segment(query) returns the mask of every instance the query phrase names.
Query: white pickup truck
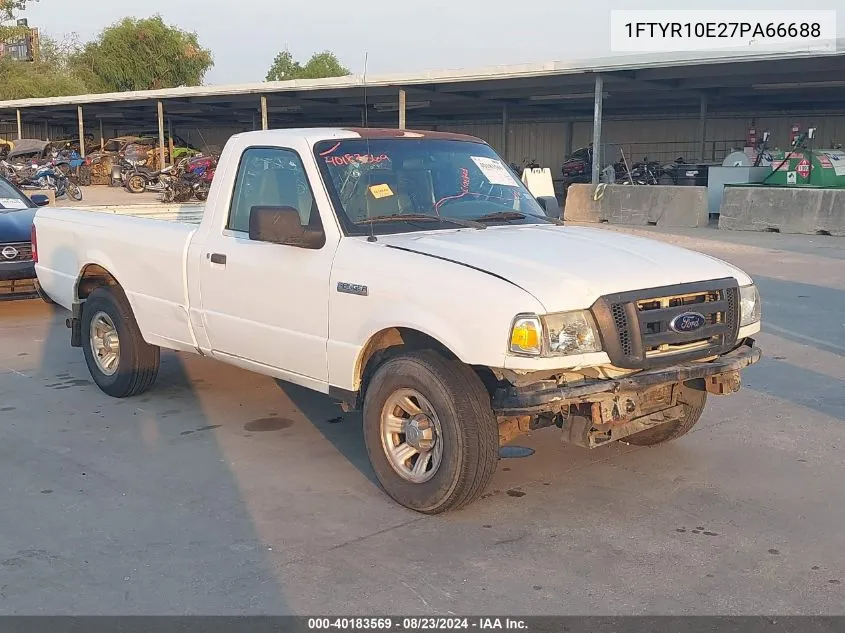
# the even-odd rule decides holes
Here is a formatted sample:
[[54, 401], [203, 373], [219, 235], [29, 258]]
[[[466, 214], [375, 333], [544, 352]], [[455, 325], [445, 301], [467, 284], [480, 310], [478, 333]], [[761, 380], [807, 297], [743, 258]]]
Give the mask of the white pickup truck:
[[752, 337], [760, 330], [761, 303], [751, 278], [733, 266], [703, 254], [602, 229], [563, 226], [554, 203], [533, 197], [501, 158], [481, 139], [447, 133], [348, 128], [262, 131], [233, 135], [224, 150], [199, 224], [47, 207], [37, 211], [32, 238], [40, 287], [55, 301], [70, 310], [71, 345], [82, 348], [92, 378], [105, 394], [122, 399], [148, 390], [156, 379], [161, 348], [192, 352], [313, 389], [363, 412], [365, 442], [373, 468], [385, 491], [406, 508], [433, 514], [465, 505], [480, 496], [495, 470], [501, 445], [534, 428], [558, 426], [564, 440], [590, 449], [621, 439], [633, 445], [655, 445], [682, 436], [700, 419], [708, 394], [732, 394], [740, 388], [739, 371], [762, 356]]

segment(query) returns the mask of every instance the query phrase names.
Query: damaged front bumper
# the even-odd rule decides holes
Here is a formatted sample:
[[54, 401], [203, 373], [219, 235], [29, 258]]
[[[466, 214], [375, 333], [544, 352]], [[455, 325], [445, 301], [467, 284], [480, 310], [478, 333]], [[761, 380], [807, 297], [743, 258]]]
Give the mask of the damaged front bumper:
[[721, 394], [733, 393], [740, 388], [739, 371], [761, 359], [762, 352], [752, 339], [746, 338], [737, 348], [709, 362], [686, 362], [666, 368], [647, 370], [617, 379], [590, 380], [571, 386], [560, 386], [554, 381], [543, 381], [522, 387], [512, 387], [498, 391], [493, 399], [493, 409], [497, 416], [530, 416], [544, 414], [557, 414], [571, 406], [611, 399], [618, 395], [642, 392], [661, 385], [701, 380], [703, 388], [712, 393]]

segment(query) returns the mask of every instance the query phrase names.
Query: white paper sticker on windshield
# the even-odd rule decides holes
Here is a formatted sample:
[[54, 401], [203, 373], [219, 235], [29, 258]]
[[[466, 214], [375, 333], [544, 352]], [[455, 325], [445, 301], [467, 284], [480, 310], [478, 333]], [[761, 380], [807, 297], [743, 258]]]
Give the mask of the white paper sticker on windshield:
[[25, 202], [19, 199], [15, 198], [0, 198], [0, 206], [1, 206], [7, 209], [24, 209], [28, 208]]
[[519, 184], [501, 161], [485, 157], [480, 157], [472, 156], [471, 158], [489, 182], [491, 184], [515, 187], [519, 186]]

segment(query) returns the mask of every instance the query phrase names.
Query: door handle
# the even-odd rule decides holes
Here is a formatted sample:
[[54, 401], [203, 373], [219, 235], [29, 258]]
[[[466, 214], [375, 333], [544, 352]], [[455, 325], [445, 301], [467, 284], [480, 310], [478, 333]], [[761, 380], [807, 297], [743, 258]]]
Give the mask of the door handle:
[[210, 258], [211, 263], [225, 265], [228, 257], [224, 254], [218, 253], [211, 253], [209, 258]]

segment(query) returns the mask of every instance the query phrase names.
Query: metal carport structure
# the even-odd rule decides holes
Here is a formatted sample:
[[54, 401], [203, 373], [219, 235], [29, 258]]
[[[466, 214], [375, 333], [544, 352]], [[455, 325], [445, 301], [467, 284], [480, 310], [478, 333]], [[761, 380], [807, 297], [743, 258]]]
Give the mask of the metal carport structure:
[[207, 127], [234, 126], [250, 129], [336, 125], [367, 125], [429, 128], [472, 119], [500, 119], [505, 133], [510, 121], [541, 119], [545, 117], [593, 118], [593, 144], [600, 149], [602, 118], [634, 114], [641, 116], [698, 116], [702, 155], [707, 117], [724, 113], [758, 115], [791, 112], [845, 113], [845, 40], [838, 40], [831, 51], [683, 54], [634, 56], [401, 75], [361, 76], [224, 86], [209, 86], [21, 100], [0, 102], [0, 121], [16, 123], [19, 137], [23, 121], [36, 121], [78, 130], [82, 139], [85, 122], [113, 126], [151, 127], [156, 121], [162, 140], [166, 123]]

